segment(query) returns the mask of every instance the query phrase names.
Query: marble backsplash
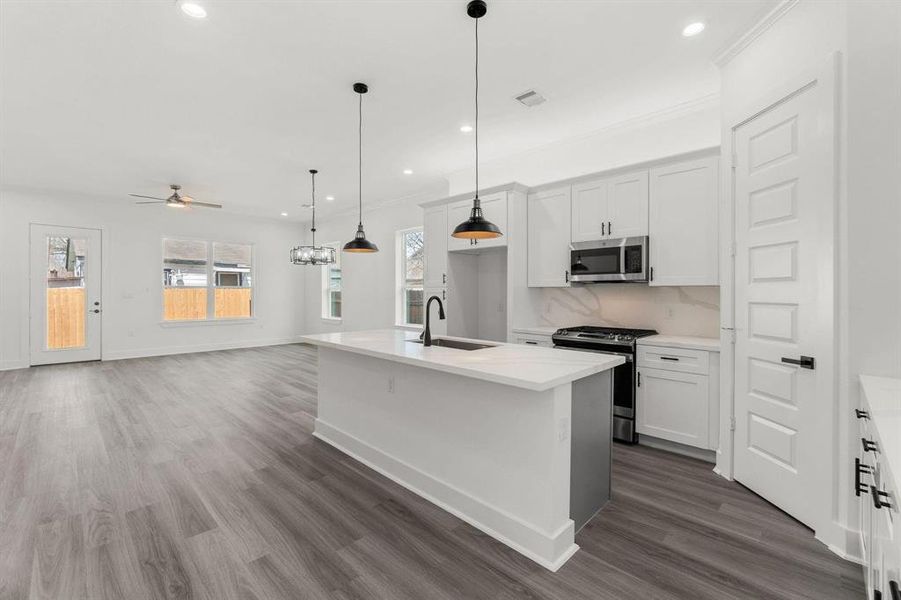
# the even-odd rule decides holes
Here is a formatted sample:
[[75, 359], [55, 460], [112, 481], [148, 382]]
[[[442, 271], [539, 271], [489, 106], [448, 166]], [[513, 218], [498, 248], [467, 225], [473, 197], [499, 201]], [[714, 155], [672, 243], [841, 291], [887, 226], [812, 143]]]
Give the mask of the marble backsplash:
[[653, 287], [640, 284], [597, 284], [562, 288], [532, 289], [538, 295], [533, 297], [533, 306], [539, 313], [535, 320], [536, 325], [560, 327], [582, 325], [603, 325], [617, 327], [648, 328], [657, 330], [660, 334], [719, 337], [719, 286]]

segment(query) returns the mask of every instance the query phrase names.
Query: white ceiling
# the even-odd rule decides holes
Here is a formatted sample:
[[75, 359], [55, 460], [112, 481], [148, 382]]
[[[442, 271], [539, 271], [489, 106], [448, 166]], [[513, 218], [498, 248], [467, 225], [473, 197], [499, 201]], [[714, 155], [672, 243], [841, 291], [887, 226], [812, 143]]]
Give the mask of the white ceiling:
[[[307, 218], [298, 205], [309, 200], [309, 168], [319, 168], [319, 196], [325, 213], [351, 208], [357, 201], [357, 97], [350, 88], [354, 80], [369, 83], [371, 92], [364, 98], [364, 203], [399, 198], [440, 184], [445, 174], [473, 164], [472, 134], [462, 134], [458, 127], [473, 120], [473, 22], [465, 15], [465, 0], [375, 1], [205, 1], [209, 18], [197, 21], [182, 14], [171, 0], [79, 1], [0, 1], [0, 184], [126, 197], [127, 192], [164, 196], [173, 181], [198, 200], [221, 203], [232, 211], [277, 217], [281, 211]], [[480, 22], [482, 147], [483, 161], [578, 135], [719, 91], [719, 77], [709, 58], [774, 5], [776, 0], [711, 1], [489, 1], [489, 14]], [[549, 101], [529, 110], [511, 99], [531, 87], [541, 92]], [[681, 28], [696, 19], [707, 22], [707, 30], [696, 38], [682, 38]]]

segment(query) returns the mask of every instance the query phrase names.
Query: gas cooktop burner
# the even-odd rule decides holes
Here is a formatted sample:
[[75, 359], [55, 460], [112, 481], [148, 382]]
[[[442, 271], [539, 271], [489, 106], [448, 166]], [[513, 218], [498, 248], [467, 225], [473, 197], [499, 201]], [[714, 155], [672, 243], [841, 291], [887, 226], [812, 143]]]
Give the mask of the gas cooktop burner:
[[555, 338], [578, 338], [586, 341], [591, 340], [601, 340], [621, 342], [632, 342], [639, 338], [657, 334], [656, 330], [623, 328], [588, 326], [579, 326], [560, 329], [554, 335]]

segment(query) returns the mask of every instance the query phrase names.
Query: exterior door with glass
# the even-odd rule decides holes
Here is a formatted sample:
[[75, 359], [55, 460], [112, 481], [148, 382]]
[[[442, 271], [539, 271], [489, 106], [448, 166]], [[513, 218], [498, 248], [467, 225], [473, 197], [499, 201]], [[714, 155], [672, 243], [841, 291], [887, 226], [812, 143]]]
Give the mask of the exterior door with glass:
[[101, 230], [32, 224], [30, 234], [30, 280], [31, 292], [30, 313], [31, 365], [37, 365], [98, 360], [101, 358]]

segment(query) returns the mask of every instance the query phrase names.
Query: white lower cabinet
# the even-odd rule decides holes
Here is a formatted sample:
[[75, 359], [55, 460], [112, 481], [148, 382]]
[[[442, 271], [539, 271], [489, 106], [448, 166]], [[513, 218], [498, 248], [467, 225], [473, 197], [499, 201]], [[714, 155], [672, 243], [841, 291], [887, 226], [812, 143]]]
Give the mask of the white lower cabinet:
[[651, 368], [639, 368], [638, 373], [639, 385], [637, 389], [637, 429], [638, 433], [701, 448], [708, 448], [708, 377], [704, 375]]
[[514, 343], [547, 347], [553, 347], [553, 342], [551, 336], [547, 336], [534, 334], [522, 334], [514, 333]]

